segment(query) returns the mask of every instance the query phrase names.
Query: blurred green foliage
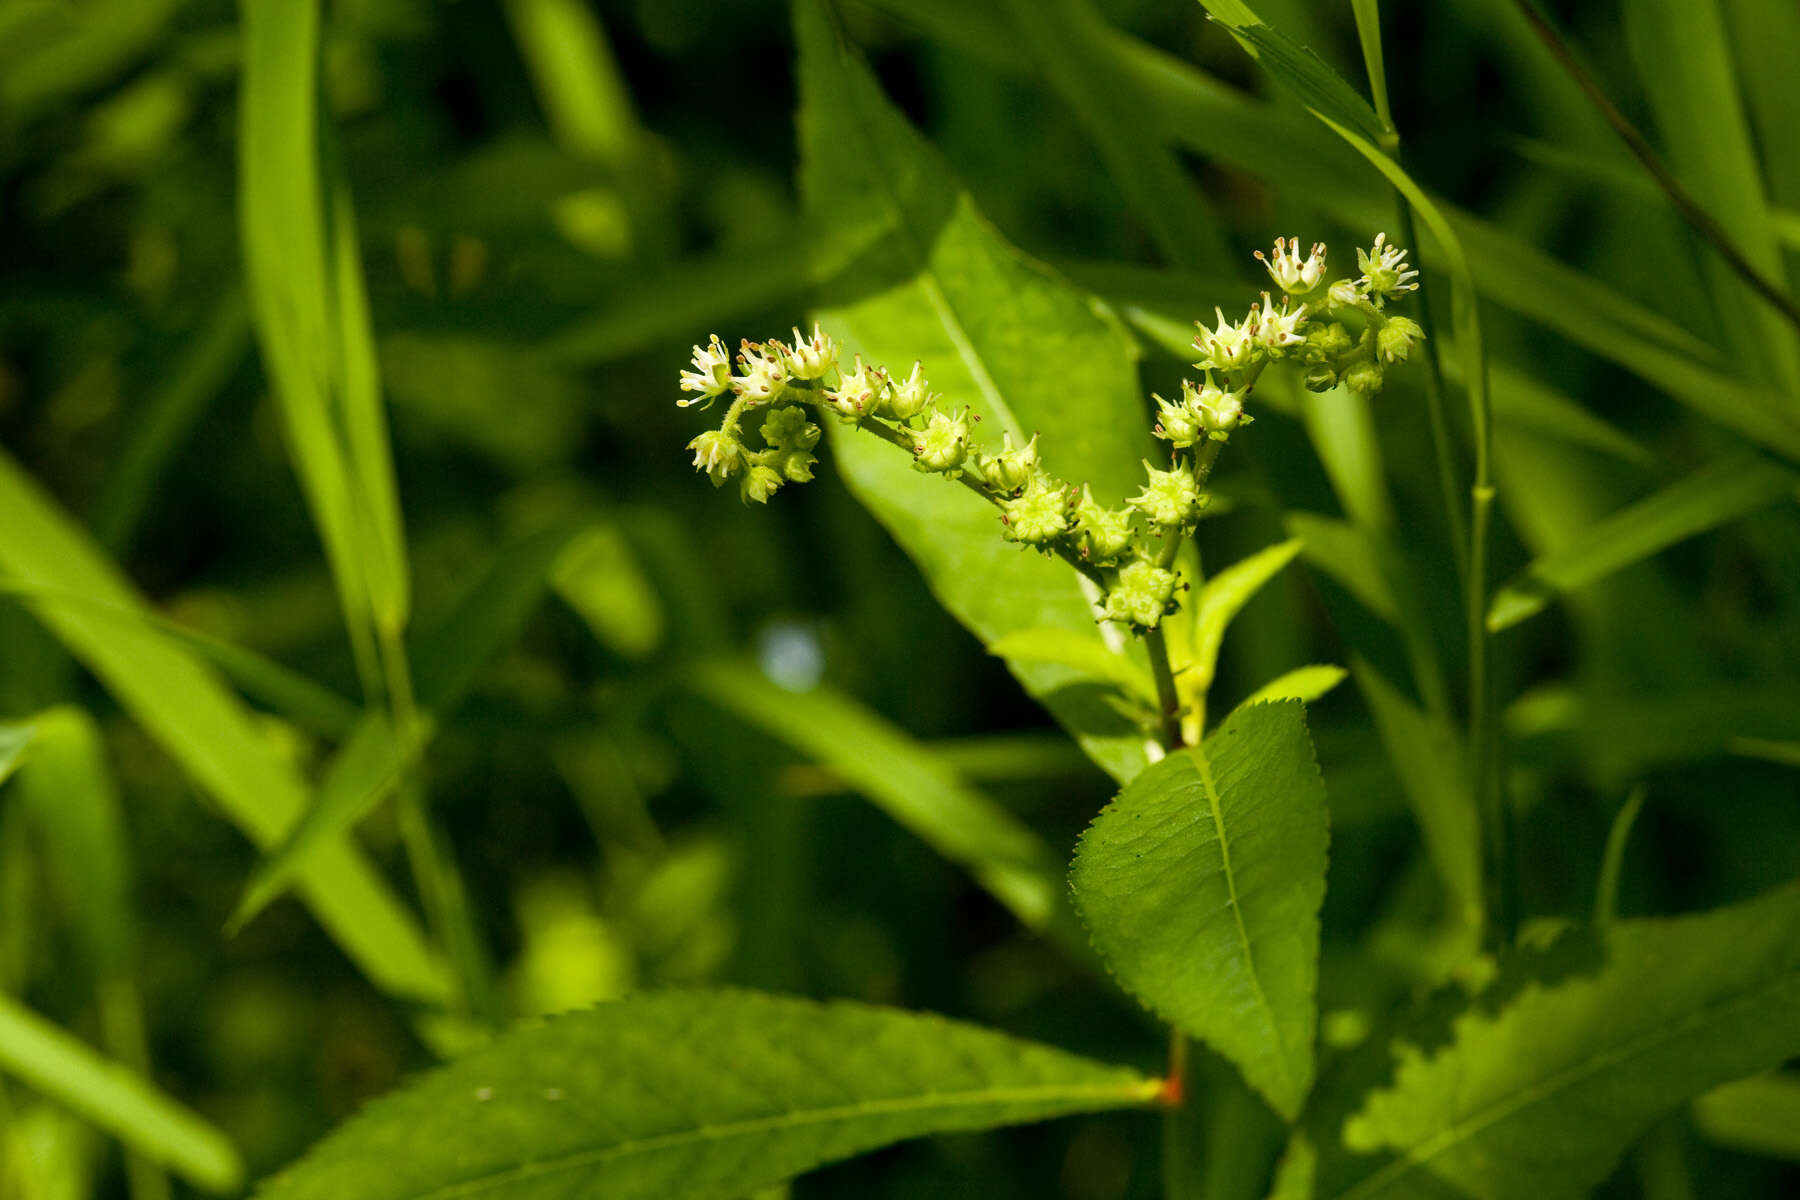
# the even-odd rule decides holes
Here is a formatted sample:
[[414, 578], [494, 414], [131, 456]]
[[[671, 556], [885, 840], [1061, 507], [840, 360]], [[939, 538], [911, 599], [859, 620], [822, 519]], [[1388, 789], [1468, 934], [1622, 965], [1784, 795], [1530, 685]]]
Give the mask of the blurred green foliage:
[[[318, 117], [271, 133], [246, 121], [243, 72], [258, 43], [225, 0], [3, 0], [0, 37], [0, 781], [0, 1117], [0, 1198], [179, 1195], [264, 1176], [405, 1075], [481, 1042], [499, 1024], [665, 985], [730, 984], [939, 1010], [1155, 1072], [1162, 1034], [1097, 971], [1042, 867], [1058, 868], [1114, 788], [927, 590], [916, 568], [824, 463], [818, 484], [751, 510], [708, 488], [679, 451], [696, 426], [672, 401], [687, 346], [711, 332], [784, 330], [833, 297], [796, 190], [795, 44], [776, 0], [334, 0], [318, 32]], [[1673, 914], [1744, 899], [1800, 875], [1800, 411], [1794, 335], [1677, 215], [1507, 3], [1385, 3], [1386, 89], [1408, 172], [1442, 204], [1468, 252], [1492, 369], [1497, 503], [1493, 675], [1524, 916], [1586, 917], [1615, 811], [1635, 784], [1647, 798], [1616, 868], [1621, 915]], [[1389, 184], [1320, 126], [1191, 2], [844, 0], [838, 19], [1001, 236], [1098, 295], [1139, 336], [1144, 393], [1176, 386], [1189, 322], [1255, 284], [1248, 252], [1284, 232], [1351, 246], [1397, 218]], [[1308, 707], [1333, 825], [1320, 983], [1325, 1046], [1345, 1045], [1465, 961], [1465, 877], [1432, 813], [1457, 786], [1464, 648], [1455, 518], [1446, 510], [1421, 381], [1406, 380], [1365, 409], [1271, 387], [1254, 434], [1234, 442], [1200, 546], [1219, 565], [1297, 535], [1302, 559], [1244, 607], [1217, 662], [1217, 713], [1302, 663], [1343, 663], [1356, 678]], [[1780, 0], [1560, 6], [1570, 40], [1691, 191], [1783, 285], [1800, 265], [1800, 88], [1778, 48], [1800, 44], [1800, 16]], [[800, 1180], [794, 1195], [1143, 1197], [1158, 1191], [1158, 1129], [1130, 1113], [899, 1146]], [[1673, 1117], [1603, 1187], [1604, 1196], [1781, 1197], [1796, 1189], [1792, 1138], [1746, 1126], [1742, 1090]], [[1223, 1063], [1202, 1056], [1194, 1196], [1263, 1197], [1280, 1143], [1279, 1123]], [[1353, 5], [1263, 0], [1257, 11], [1355, 81], [1365, 79]], [[146, 1083], [102, 1118], [72, 1093], [104, 1057]], [[1447, 258], [1419, 245], [1438, 342], [1456, 341]], [[316, 238], [302, 245], [257, 222], [317, 187]], [[300, 82], [311, 85], [304, 51], [275, 36], [260, 51]], [[226, 936], [253, 878], [269, 907]], [[1454, 403], [1448, 433], [1460, 473], [1471, 431]], [[312, 328], [339, 351], [321, 375], [303, 343]], [[388, 574], [345, 587], [364, 552]], [[316, 313], [269, 298], [310, 285]], [[313, 849], [291, 824], [317, 799]]]

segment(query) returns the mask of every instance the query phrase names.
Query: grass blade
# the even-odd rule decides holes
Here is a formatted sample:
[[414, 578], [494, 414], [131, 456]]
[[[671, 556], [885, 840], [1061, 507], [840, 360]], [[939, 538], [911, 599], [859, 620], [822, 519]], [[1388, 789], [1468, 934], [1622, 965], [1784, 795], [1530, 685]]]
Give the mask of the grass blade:
[[4, 994], [0, 994], [0, 1067], [114, 1135], [148, 1157], [171, 1168], [199, 1188], [214, 1193], [234, 1192], [243, 1184], [244, 1166], [235, 1148], [223, 1133], [122, 1065], [104, 1059], [80, 1041]]
[[1759, 510], [1800, 490], [1800, 474], [1751, 452], [1726, 457], [1587, 528], [1581, 535], [1539, 559], [1497, 591], [1486, 620], [1491, 631], [1504, 630], [1542, 611], [1556, 596], [1589, 585], [1686, 539]]

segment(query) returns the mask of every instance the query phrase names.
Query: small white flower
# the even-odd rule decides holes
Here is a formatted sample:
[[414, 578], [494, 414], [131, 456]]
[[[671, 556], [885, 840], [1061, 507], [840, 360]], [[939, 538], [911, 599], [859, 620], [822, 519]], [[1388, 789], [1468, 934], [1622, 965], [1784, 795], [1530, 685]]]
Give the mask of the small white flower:
[[1363, 274], [1361, 282], [1369, 294], [1379, 301], [1403, 293], [1417, 290], [1417, 282], [1410, 282], [1418, 277], [1418, 272], [1408, 267], [1405, 262], [1407, 251], [1386, 243], [1384, 233], [1378, 233], [1369, 252], [1358, 249], [1358, 262]]
[[692, 360], [695, 370], [680, 373], [681, 390], [698, 393], [697, 397], [678, 400], [678, 406], [686, 407], [701, 403], [703, 408], [709, 406], [711, 401], [731, 388], [731, 366], [729, 354], [717, 335], [712, 335], [708, 346], [694, 346]]
[[823, 334], [816, 323], [811, 339], [804, 337], [796, 326], [793, 330], [795, 346], [786, 353], [786, 364], [792, 377], [796, 379], [818, 379], [836, 367], [838, 349], [833, 340]]
[[1264, 292], [1260, 303], [1252, 304], [1246, 327], [1257, 342], [1273, 356], [1279, 356], [1284, 349], [1303, 343], [1305, 339], [1295, 331], [1307, 314], [1307, 307], [1304, 303], [1289, 311], [1289, 298], [1285, 296], [1279, 309], [1272, 302], [1269, 293]]
[[1242, 325], [1227, 323], [1221, 308], [1215, 307], [1218, 324], [1216, 330], [1208, 330], [1202, 322], [1196, 322], [1201, 331], [1193, 343], [1203, 357], [1194, 365], [1199, 369], [1208, 370], [1231, 371], [1246, 366], [1254, 359], [1258, 346], [1255, 334], [1255, 309]]
[[786, 348], [776, 341], [766, 345], [746, 341], [741, 342], [737, 360], [742, 373], [731, 381], [731, 386], [739, 398], [748, 406], [756, 406], [772, 402], [786, 387], [789, 376], [789, 369], [783, 352]]
[[1307, 258], [1302, 260], [1300, 256], [1300, 244], [1297, 238], [1289, 240], [1279, 237], [1275, 239], [1273, 260], [1265, 258], [1260, 250], [1254, 256], [1266, 266], [1275, 282], [1288, 294], [1299, 296], [1307, 295], [1316, 289], [1324, 274], [1327, 249], [1323, 243], [1314, 243]]
[[891, 386], [885, 372], [877, 366], [865, 366], [861, 358], [856, 356], [854, 371], [842, 373], [839, 387], [825, 391], [825, 404], [847, 422], [857, 424], [877, 411]]

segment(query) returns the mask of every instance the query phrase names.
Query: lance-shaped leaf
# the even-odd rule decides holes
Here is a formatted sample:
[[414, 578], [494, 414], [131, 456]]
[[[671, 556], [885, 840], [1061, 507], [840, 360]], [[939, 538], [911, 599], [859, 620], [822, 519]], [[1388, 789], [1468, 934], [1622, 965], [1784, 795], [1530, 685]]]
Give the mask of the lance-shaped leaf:
[[[1143, 481], [1140, 460], [1150, 454], [1149, 422], [1136, 375], [1132, 338], [1119, 322], [1073, 286], [1004, 242], [977, 212], [936, 154], [890, 105], [865, 67], [838, 43], [816, 3], [804, 0], [794, 9], [801, 52], [803, 187], [810, 210], [835, 229], [851, 231], [828, 246], [831, 262], [813, 264], [827, 283], [821, 321], [854, 354], [904, 374], [918, 359], [946, 407], [969, 405], [980, 419], [975, 440], [996, 449], [1004, 432], [1018, 445], [1040, 432], [1045, 469], [1074, 484], [1089, 483], [1099, 503], [1116, 506]], [[918, 565], [940, 602], [987, 644], [1024, 630], [1058, 629], [1088, 640], [1103, 654], [1127, 651], [1123, 637], [1099, 629], [1082, 578], [1067, 565], [1005, 543], [996, 511], [967, 490], [915, 471], [906, 453], [831, 421], [835, 455], [851, 487]], [[1128, 779], [1147, 762], [1144, 731], [1110, 704], [1110, 683], [1063, 663], [1011, 658], [1008, 666], [1115, 778]]]
[[1371, 1094], [1342, 1130], [1349, 1155], [1321, 1168], [1321, 1197], [1456, 1197], [1460, 1200], [1575, 1200], [1603, 1181], [1625, 1149], [1667, 1111], [1717, 1085], [1773, 1067], [1800, 1052], [1800, 885], [1790, 884], [1749, 902], [1695, 917], [1619, 922], [1602, 931], [1605, 964], [1593, 974], [1528, 985], [1496, 1012], [1477, 1004], [1455, 1020], [1448, 1043], [1428, 1053], [1405, 1053], [1390, 1085]]
[[904, 1139], [940, 1132], [979, 1130], [1150, 1102], [1160, 1082], [1000, 1033], [935, 1017], [845, 1003], [828, 1004], [746, 992], [652, 994], [513, 1032], [370, 1107], [261, 1190], [262, 1200], [391, 1200], [480, 1195], [485, 1200], [542, 1200], [579, 1195], [621, 1200], [740, 1197], [822, 1165]]
[[1324, 788], [1299, 701], [1285, 701], [1240, 709], [1199, 746], [1172, 755], [1142, 773], [1101, 813], [1083, 836], [1071, 874], [1078, 909], [1090, 927], [1096, 948], [1126, 988], [1181, 1031], [1204, 1040], [1233, 1062], [1283, 1117], [1295, 1118], [1313, 1081], [1320, 912], [1324, 893], [1328, 835]]

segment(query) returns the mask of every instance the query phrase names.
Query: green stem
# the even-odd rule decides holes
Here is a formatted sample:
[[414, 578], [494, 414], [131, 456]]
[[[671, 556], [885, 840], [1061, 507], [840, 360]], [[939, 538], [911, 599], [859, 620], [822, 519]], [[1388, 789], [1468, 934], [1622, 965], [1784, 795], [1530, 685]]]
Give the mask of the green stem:
[[[1426, 367], [1425, 386], [1429, 419], [1438, 472], [1458, 575], [1466, 584], [1469, 574], [1467, 543], [1467, 524], [1455, 475], [1453, 451], [1448, 429], [1444, 397], [1445, 392], [1441, 342], [1436, 336], [1435, 325], [1429, 303], [1422, 299], [1419, 304], [1419, 321], [1426, 345]], [[1412, 208], [1403, 195], [1395, 189], [1403, 245], [1416, 248], [1419, 244]]]
[[[1143, 636], [1157, 690], [1159, 710], [1159, 737], [1165, 749], [1171, 752], [1182, 748], [1185, 743], [1181, 728], [1179, 695], [1175, 685], [1165, 636], [1162, 627], [1158, 625], [1147, 630]], [[1172, 537], [1171, 545], [1177, 540]]]
[[1190, 1054], [1186, 1038], [1179, 1031], [1171, 1031], [1168, 1063], [1164, 1088], [1163, 1146], [1162, 1163], [1164, 1200], [1186, 1200], [1190, 1193], [1188, 1182], [1195, 1166], [1189, 1160], [1194, 1139], [1193, 1106], [1190, 1101]]

